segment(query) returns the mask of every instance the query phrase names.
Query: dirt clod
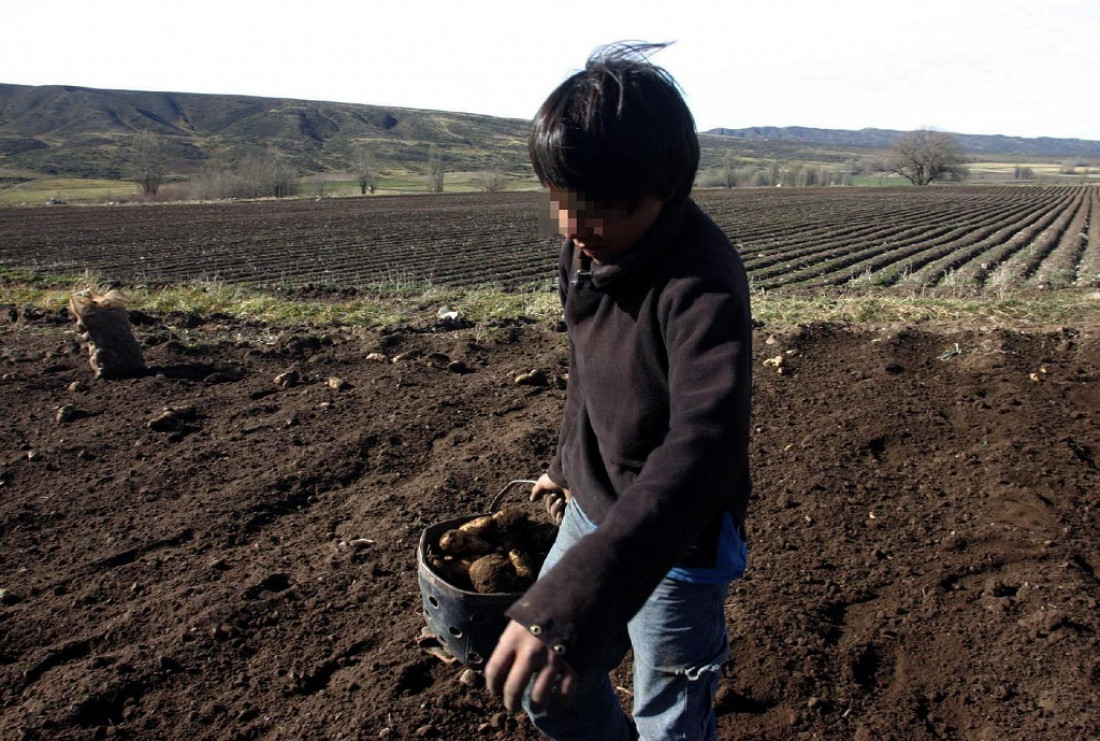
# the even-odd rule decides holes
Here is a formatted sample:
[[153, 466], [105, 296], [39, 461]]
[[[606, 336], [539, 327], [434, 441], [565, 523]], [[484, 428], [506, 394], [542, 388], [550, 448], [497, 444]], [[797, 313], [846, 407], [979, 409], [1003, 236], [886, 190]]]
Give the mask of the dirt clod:
[[518, 375], [514, 379], [515, 385], [542, 386], [546, 386], [548, 382], [548, 377], [546, 371], [539, 369], [535, 369]]
[[278, 374], [274, 378], [274, 383], [279, 386], [288, 388], [298, 385], [301, 380], [301, 375], [296, 369], [291, 369]]

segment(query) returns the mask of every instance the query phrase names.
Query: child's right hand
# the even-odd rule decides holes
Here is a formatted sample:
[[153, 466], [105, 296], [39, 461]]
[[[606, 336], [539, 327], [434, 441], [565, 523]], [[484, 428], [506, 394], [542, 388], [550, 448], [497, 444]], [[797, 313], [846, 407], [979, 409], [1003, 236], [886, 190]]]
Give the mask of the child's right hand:
[[554, 483], [545, 472], [539, 478], [534, 485], [530, 495], [530, 501], [534, 502], [544, 499], [546, 511], [555, 525], [560, 525], [563, 518], [566, 504], [572, 497], [571, 492]]
[[538, 712], [548, 708], [557, 709], [567, 707], [580, 680], [564, 659], [522, 625], [510, 620], [485, 668], [486, 685], [492, 695], [501, 696], [507, 709], [511, 712], [521, 711], [523, 694], [530, 687], [531, 710]]

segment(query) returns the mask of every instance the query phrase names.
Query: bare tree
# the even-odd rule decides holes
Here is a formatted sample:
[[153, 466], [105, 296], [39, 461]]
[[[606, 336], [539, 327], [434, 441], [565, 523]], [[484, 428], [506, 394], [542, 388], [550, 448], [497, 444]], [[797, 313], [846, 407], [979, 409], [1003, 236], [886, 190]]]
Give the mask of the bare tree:
[[373, 194], [376, 185], [377, 171], [373, 155], [366, 146], [358, 146], [353, 156], [353, 167], [362, 195]]
[[235, 167], [235, 175], [237, 182], [237, 191], [236, 196], [247, 198], [258, 198], [270, 195], [269, 186], [269, 171], [266, 160], [259, 154], [253, 153], [244, 157]]
[[210, 200], [229, 197], [229, 189], [226, 182], [228, 176], [223, 167], [215, 163], [204, 166], [201, 170], [190, 177], [188, 183], [189, 197], [196, 200]]
[[964, 151], [957, 137], [953, 134], [927, 129], [921, 129], [902, 135], [896, 140], [884, 165], [884, 170], [901, 175], [915, 185], [924, 186], [939, 180], [964, 180], [969, 172]]
[[1080, 167], [1087, 167], [1087, 162], [1079, 157], [1077, 158], [1071, 158], [1063, 161], [1059, 170], [1060, 174], [1077, 174], [1077, 169]]
[[430, 146], [428, 159], [427, 172], [427, 188], [429, 193], [442, 193], [444, 189], [444, 166], [442, 158], [437, 147], [434, 144]]
[[504, 173], [498, 170], [483, 172], [473, 177], [471, 181], [474, 186], [486, 192], [498, 192], [504, 190], [508, 184], [508, 178]]
[[777, 186], [781, 184], [781, 180], [783, 164], [776, 160], [772, 160], [769, 166], [768, 182], [767, 184], [771, 186]]
[[137, 133], [134, 137], [132, 145], [132, 160], [134, 172], [134, 180], [141, 186], [144, 197], [155, 197], [164, 179], [166, 170], [166, 159], [159, 139], [151, 132], [146, 129]]
[[299, 179], [297, 170], [286, 158], [275, 151], [264, 154], [254, 153], [244, 158], [237, 167], [236, 175], [238, 195], [248, 198], [273, 197], [280, 198], [294, 195], [298, 191]]
[[278, 198], [290, 197], [297, 194], [299, 185], [299, 173], [289, 160], [278, 154], [272, 154], [268, 161], [268, 169], [271, 194]]
[[738, 171], [739, 159], [731, 152], [726, 152], [721, 155], [719, 168], [722, 178], [724, 187], [729, 188], [738, 186]]

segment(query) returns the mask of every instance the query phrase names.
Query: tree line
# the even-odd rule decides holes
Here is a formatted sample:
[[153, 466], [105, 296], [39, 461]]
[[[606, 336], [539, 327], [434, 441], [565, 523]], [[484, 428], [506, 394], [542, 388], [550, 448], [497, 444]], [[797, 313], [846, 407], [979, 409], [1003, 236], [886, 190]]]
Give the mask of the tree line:
[[738, 157], [735, 153], [727, 151], [721, 155], [717, 166], [700, 173], [699, 184], [705, 187], [818, 186], [851, 185], [853, 176], [893, 173], [902, 176], [914, 185], [925, 186], [935, 182], [961, 182], [968, 177], [967, 158], [958, 138], [953, 134], [922, 128], [899, 136], [890, 150], [882, 155], [847, 159], [840, 167], [815, 166], [775, 160], [763, 163]]
[[[926, 128], [900, 135], [886, 155], [848, 160], [839, 168], [773, 161], [764, 164], [740, 158], [729, 150], [722, 154], [717, 167], [699, 173], [698, 184], [705, 187], [780, 186], [793, 187], [851, 185], [853, 175], [873, 173], [896, 173], [918, 187], [937, 182], [962, 182], [968, 175], [966, 156], [957, 136]], [[235, 198], [290, 197], [300, 191], [300, 174], [285, 155], [272, 151], [247, 155], [231, 166], [214, 161], [188, 179], [189, 197], [196, 200]], [[156, 197], [167, 175], [167, 159], [159, 140], [151, 132], [141, 131], [134, 136], [131, 154], [132, 176], [146, 198]], [[353, 149], [347, 164], [362, 195], [374, 194], [378, 179], [378, 168], [370, 149], [364, 145]], [[434, 143], [429, 149], [425, 173], [426, 190], [431, 193], [443, 193], [446, 168], [442, 154]], [[471, 181], [474, 186], [487, 192], [502, 190], [507, 184], [507, 176], [495, 171], [480, 174]]]
[[[286, 155], [273, 149], [251, 153], [232, 162], [214, 159], [188, 178], [184, 186], [188, 198], [195, 200], [211, 200], [241, 198], [282, 198], [298, 195], [301, 189], [301, 173]], [[152, 132], [140, 131], [133, 137], [130, 154], [130, 179], [140, 187], [143, 197], [154, 199], [168, 179], [167, 154], [159, 139]], [[377, 186], [379, 172], [376, 161], [369, 147], [359, 146], [352, 151], [346, 162], [348, 169], [362, 195], [373, 194]], [[443, 156], [435, 145], [431, 145], [425, 172], [426, 189], [433, 194], [444, 190], [445, 166]], [[507, 179], [502, 173], [485, 173], [481, 187], [487, 191], [503, 189]], [[475, 184], [482, 182], [475, 177]]]

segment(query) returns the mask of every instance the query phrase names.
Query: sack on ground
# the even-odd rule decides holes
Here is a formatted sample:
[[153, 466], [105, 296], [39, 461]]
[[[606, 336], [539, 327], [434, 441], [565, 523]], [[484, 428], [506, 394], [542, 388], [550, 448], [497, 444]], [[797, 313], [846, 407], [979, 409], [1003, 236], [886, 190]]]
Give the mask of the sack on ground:
[[69, 311], [77, 321], [77, 328], [84, 333], [83, 337], [88, 343], [90, 365], [98, 378], [116, 378], [135, 375], [145, 370], [145, 364], [141, 348], [134, 336], [125, 305], [125, 297], [115, 288], [101, 295], [93, 288], [70, 295]]

